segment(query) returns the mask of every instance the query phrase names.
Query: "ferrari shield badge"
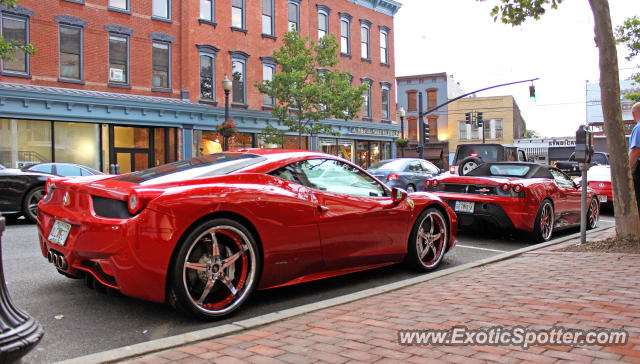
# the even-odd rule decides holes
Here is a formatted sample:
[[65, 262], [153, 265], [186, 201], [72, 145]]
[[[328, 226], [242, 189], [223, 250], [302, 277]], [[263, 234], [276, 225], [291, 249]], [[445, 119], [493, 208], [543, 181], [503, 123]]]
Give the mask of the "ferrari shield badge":
[[414, 201], [410, 199], [407, 199], [407, 202], [410, 208], [413, 210], [415, 205]]

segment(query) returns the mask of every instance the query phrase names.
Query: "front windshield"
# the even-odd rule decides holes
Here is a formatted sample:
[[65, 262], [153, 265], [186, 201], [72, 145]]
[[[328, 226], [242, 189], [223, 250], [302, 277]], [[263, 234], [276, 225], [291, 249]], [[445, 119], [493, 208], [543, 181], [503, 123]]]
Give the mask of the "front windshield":
[[186, 180], [202, 177], [223, 175], [230, 174], [238, 170], [266, 160], [266, 158], [258, 155], [243, 153], [216, 153], [170, 163], [148, 169], [127, 174], [114, 178], [114, 180], [142, 184], [152, 184]]

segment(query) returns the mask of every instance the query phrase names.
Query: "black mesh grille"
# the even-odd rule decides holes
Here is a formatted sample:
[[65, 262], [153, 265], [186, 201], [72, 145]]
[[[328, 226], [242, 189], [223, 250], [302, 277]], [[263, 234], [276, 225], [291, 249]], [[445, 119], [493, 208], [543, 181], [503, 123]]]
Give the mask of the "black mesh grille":
[[94, 212], [99, 216], [109, 218], [129, 219], [135, 215], [130, 214], [127, 207], [127, 203], [125, 201], [107, 198], [96, 196], [92, 196], [93, 206]]
[[443, 190], [446, 192], [461, 193], [481, 195], [498, 195], [497, 186], [488, 186], [465, 184], [455, 184], [445, 183]]

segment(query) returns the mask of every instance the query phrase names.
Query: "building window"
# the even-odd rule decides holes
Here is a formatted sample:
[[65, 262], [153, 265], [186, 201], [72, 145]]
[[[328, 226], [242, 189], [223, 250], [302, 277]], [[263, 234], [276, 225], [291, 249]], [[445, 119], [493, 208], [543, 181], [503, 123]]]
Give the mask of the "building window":
[[245, 64], [242, 60], [232, 59], [232, 102], [236, 104], [245, 104]]
[[262, 34], [270, 35], [274, 35], [273, 20], [273, 0], [262, 0]]
[[124, 84], [128, 84], [129, 80], [129, 49], [128, 45], [129, 41], [129, 37], [125, 35], [119, 35], [111, 34], [109, 37], [109, 81], [112, 82]]
[[388, 64], [388, 36], [387, 32], [383, 31], [380, 31], [380, 58], [381, 56], [380, 62], [383, 64]]
[[214, 20], [214, 8], [213, 1], [211, 0], [200, 0], [200, 13], [199, 18], [203, 20], [205, 20], [209, 22], [213, 22]]
[[324, 11], [320, 11], [318, 14], [318, 39], [320, 39], [327, 35], [328, 31], [328, 16]]
[[[263, 81], [271, 81], [273, 80], [273, 76], [275, 72], [275, 66], [270, 64], [263, 64], [262, 68], [263, 72]], [[263, 105], [266, 106], [273, 106], [274, 102], [274, 99], [268, 95], [267, 94], [263, 94]]]
[[65, 79], [82, 80], [82, 28], [73, 26], [63, 25], [59, 25], [59, 77]]
[[165, 19], [171, 19], [171, 10], [170, 12], [171, 4], [171, 0], [152, 0], [152, 16], [155, 17]]
[[464, 121], [459, 121], [458, 124], [458, 139], [461, 140], [466, 140], [468, 139], [467, 126], [466, 122]]
[[152, 77], [152, 86], [159, 88], [170, 88], [170, 44], [162, 42], [156, 42], [154, 41], [152, 45], [152, 62], [153, 66]]
[[125, 10], [129, 10], [129, 0], [109, 0], [108, 5], [108, 7], [112, 8]]
[[[10, 16], [2, 13], [2, 36], [4, 40], [16, 42], [20, 45], [26, 45], [28, 42], [28, 18]], [[12, 59], [2, 60], [2, 71], [22, 73], [29, 73], [28, 65], [29, 59], [29, 55], [17, 48]]]
[[369, 54], [369, 28], [365, 25], [361, 26], [361, 58], [366, 60], [370, 59]]
[[382, 110], [382, 120], [388, 121], [390, 119], [389, 112], [389, 88], [385, 87], [383, 87], [381, 91], [382, 95], [382, 104], [381, 102]]
[[407, 94], [407, 111], [417, 111], [417, 92], [415, 91], [408, 91]]
[[427, 108], [429, 109], [433, 108], [437, 106], [437, 90], [435, 90], [429, 89], [431, 90], [427, 90]]
[[215, 77], [214, 71], [215, 60], [213, 55], [201, 53], [200, 56], [200, 99], [205, 100], [211, 101], [215, 101], [214, 83]]
[[341, 26], [341, 28], [340, 49], [342, 54], [349, 55], [350, 53], [350, 23], [348, 19], [342, 18], [340, 22]]
[[232, 27], [240, 29], [244, 29], [244, 0], [232, 0]]
[[295, 30], [299, 32], [300, 31], [299, 26], [299, 14], [298, 3], [290, 1], [288, 3], [288, 30], [290, 31]]
[[362, 107], [362, 118], [365, 119], [370, 119], [371, 117], [371, 107], [370, 103], [371, 95], [371, 82], [367, 80], [364, 81], [367, 85], [367, 87], [363, 94], [364, 101]]

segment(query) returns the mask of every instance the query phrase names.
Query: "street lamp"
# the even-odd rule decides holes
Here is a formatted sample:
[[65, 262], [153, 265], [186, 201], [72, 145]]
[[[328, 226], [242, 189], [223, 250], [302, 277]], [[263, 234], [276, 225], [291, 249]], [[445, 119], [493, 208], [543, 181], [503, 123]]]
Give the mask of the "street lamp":
[[[400, 107], [399, 112], [401, 131], [401, 138], [404, 142], [404, 118], [406, 114], [406, 112], [404, 108]], [[404, 144], [400, 147], [401, 149], [401, 157], [404, 157]]]
[[[231, 90], [233, 85], [231, 80], [228, 79], [227, 75], [225, 75], [224, 79], [222, 82], [222, 86], [224, 91], [225, 97], [225, 115], [224, 120], [226, 123], [229, 119], [229, 94]], [[223, 150], [226, 151], [228, 150], [228, 138], [227, 136], [223, 136]]]

